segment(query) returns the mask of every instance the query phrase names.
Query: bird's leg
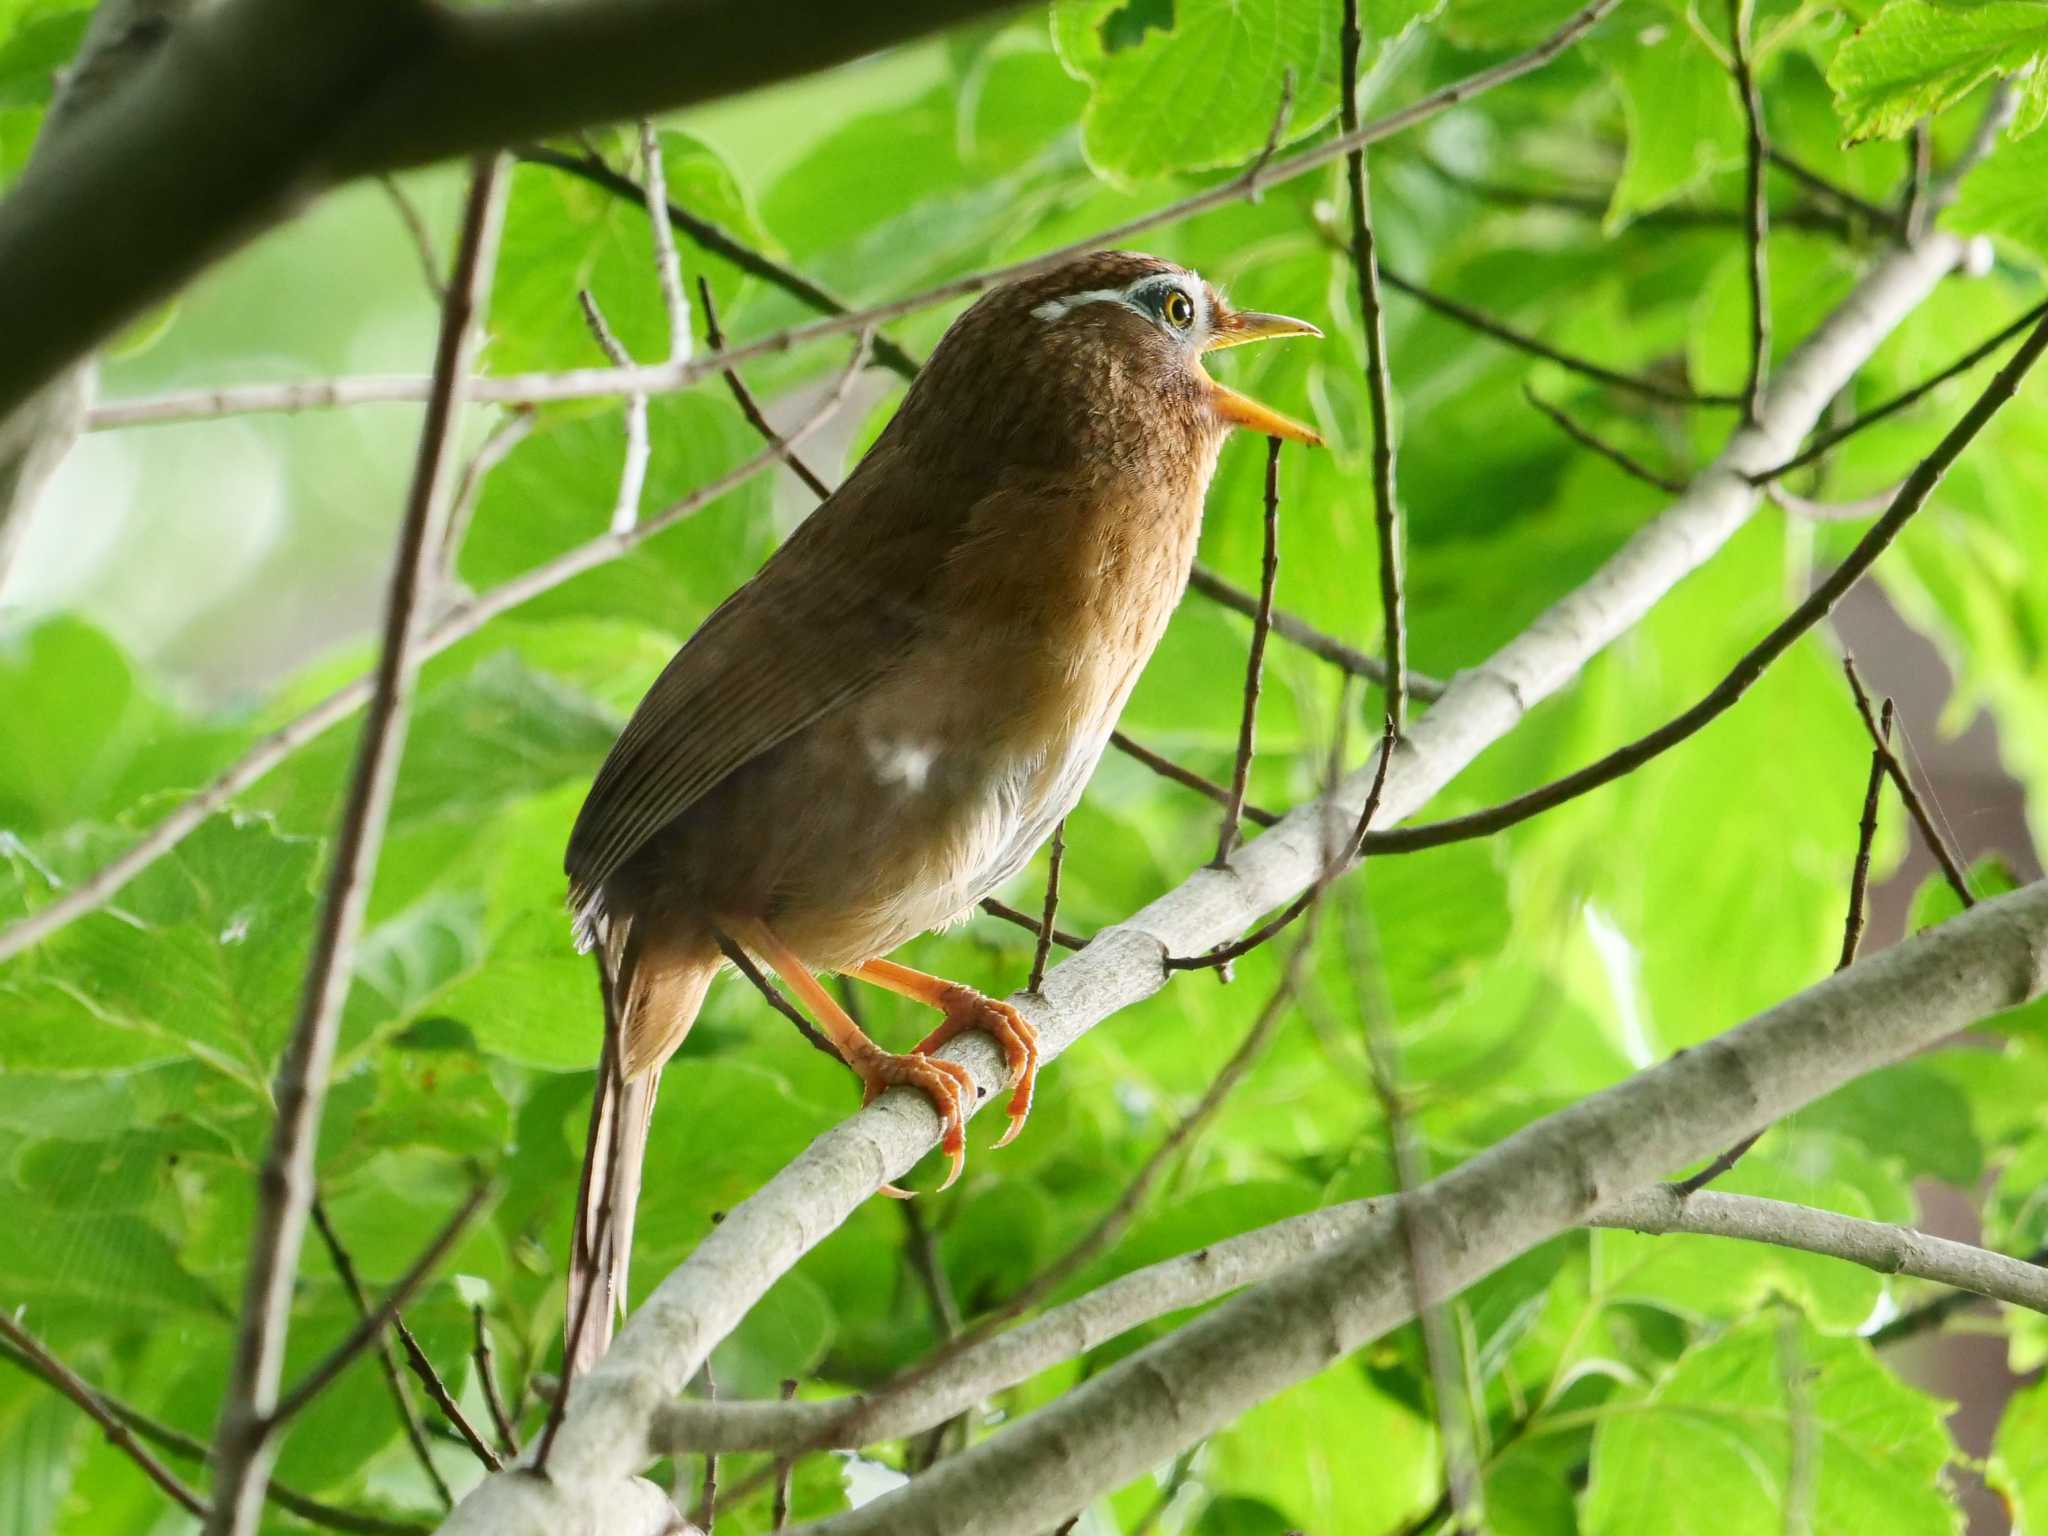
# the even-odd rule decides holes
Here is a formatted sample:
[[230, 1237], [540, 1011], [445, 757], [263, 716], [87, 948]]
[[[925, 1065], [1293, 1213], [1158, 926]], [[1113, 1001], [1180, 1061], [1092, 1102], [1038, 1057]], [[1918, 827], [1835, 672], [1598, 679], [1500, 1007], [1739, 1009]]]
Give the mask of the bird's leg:
[[974, 989], [883, 959], [872, 959], [846, 973], [944, 1012], [945, 1020], [914, 1049], [918, 1055], [932, 1052], [963, 1031], [976, 1028], [991, 1035], [1004, 1051], [1014, 1089], [1007, 1109], [1010, 1125], [995, 1146], [1007, 1145], [1021, 1131], [1031, 1107], [1038, 1059], [1037, 1029], [1012, 1004], [987, 997]]
[[[804, 964], [764, 923], [730, 924], [726, 928], [766, 961], [807, 1007], [844, 1060], [861, 1077], [866, 1105], [891, 1086], [910, 1086], [928, 1095], [943, 1127], [941, 1148], [952, 1164], [942, 1190], [956, 1181], [965, 1163], [963, 1102], [971, 1102], [977, 1090], [971, 1074], [960, 1064], [919, 1053], [889, 1053], [870, 1038]], [[906, 1199], [909, 1192], [886, 1184], [881, 1192]]]

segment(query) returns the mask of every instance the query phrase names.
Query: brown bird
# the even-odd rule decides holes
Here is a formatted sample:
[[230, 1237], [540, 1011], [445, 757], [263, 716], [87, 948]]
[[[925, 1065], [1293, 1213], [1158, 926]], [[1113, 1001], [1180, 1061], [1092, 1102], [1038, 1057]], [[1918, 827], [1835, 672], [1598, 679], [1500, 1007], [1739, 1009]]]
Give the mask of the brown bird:
[[[1140, 253], [1094, 254], [987, 293], [949, 328], [891, 422], [845, 482], [686, 643], [648, 692], [602, 767], [575, 826], [565, 859], [580, 944], [597, 947], [608, 1022], [570, 1269], [571, 1369], [601, 1353], [623, 1290], [648, 1119], [661, 1066], [683, 1041], [723, 960], [721, 937], [779, 973], [862, 1082], [866, 1100], [897, 1084], [924, 1092], [940, 1116], [953, 1181], [964, 1159], [962, 1097], [975, 1091], [963, 1067], [928, 1054], [963, 1029], [987, 1030], [1005, 1050], [1013, 1086], [1006, 1143], [1024, 1124], [1038, 1058], [1033, 1028], [1012, 1006], [883, 957], [913, 936], [958, 922], [1019, 869], [1076, 803], [1190, 576], [1206, 490], [1229, 427], [1317, 445], [1316, 433], [1212, 381], [1201, 364], [1207, 351], [1272, 337], [1321, 334], [1303, 320], [1233, 309], [1195, 273]], [[944, 1021], [910, 1053], [892, 1054], [868, 1038], [814, 973], [852, 975], [937, 1009]]]

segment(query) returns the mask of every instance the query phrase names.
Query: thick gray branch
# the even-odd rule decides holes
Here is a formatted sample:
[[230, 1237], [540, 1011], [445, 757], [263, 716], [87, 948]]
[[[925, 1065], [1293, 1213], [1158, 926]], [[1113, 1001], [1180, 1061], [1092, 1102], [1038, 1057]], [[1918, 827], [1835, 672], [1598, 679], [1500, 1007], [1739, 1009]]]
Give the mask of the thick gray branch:
[[[1667, 591], [1724, 543], [1755, 509], [1757, 494], [1745, 475], [1784, 458], [1863, 361], [1954, 264], [1961, 246], [1939, 233], [1880, 262], [1842, 305], [1789, 359], [1763, 399], [1759, 423], [1738, 430], [1725, 451], [1659, 519], [1636, 536], [1588, 581], [1480, 667], [1458, 676], [1398, 749], [1385, 786], [1382, 817], [1411, 815], [1482, 750], [1514, 728], [1528, 709], [1569, 682], [1592, 655], [1639, 620]], [[818, 1140], [762, 1190], [738, 1207], [638, 1309], [604, 1360], [578, 1383], [549, 1469], [558, 1489], [584, 1488], [598, 1506], [648, 1459], [647, 1427], [764, 1292], [887, 1180], [907, 1170], [937, 1138], [937, 1121], [921, 1097], [894, 1091]], [[1370, 764], [1337, 788], [1334, 807], [1313, 801], [1243, 848], [1225, 870], [1204, 869], [1046, 975], [1041, 996], [1012, 998], [1037, 1024], [1045, 1060], [1054, 1057], [1095, 1024], [1163, 988], [1167, 954], [1197, 954], [1229, 939], [1309, 886], [1322, 868], [1324, 826], [1354, 821], [1372, 778]], [[992, 1095], [1002, 1082], [1003, 1064], [992, 1042], [970, 1034], [945, 1047]], [[479, 1532], [488, 1528], [465, 1501], [446, 1529]], [[1746, 1120], [1714, 1133], [1725, 1141], [1761, 1122]], [[493, 1519], [503, 1522], [507, 1505], [493, 1494]]]
[[[2048, 881], [1994, 900], [1830, 978], [1738, 1028], [1517, 1133], [1406, 1197], [1410, 1217], [1432, 1233], [1434, 1259], [1420, 1303], [1434, 1305], [1601, 1207], [1654, 1170], [1674, 1168], [1786, 1115], [1865, 1072], [1905, 1057], [1976, 1021], [2048, 991]], [[1417, 1303], [1397, 1222], [1377, 1212], [1351, 1236], [1118, 1364], [1007, 1431], [858, 1510], [804, 1528], [827, 1536], [1035, 1536], [1048, 1509], [1072, 1510], [1121, 1485], [1286, 1387], [1314, 1375], [1413, 1315]]]
[[[756, 1451], [792, 1453], [825, 1445], [851, 1449], [920, 1433], [975, 1404], [1158, 1317], [1205, 1303], [1276, 1274], [1379, 1221], [1391, 1221], [1395, 1197], [1349, 1202], [1288, 1219], [1137, 1270], [955, 1357], [895, 1399], [868, 1406], [864, 1397], [822, 1402], [672, 1402], [656, 1416], [650, 1446], [661, 1454]], [[1791, 1248], [1851, 1262], [1885, 1274], [1907, 1274], [2048, 1314], [2048, 1267], [1892, 1225], [1774, 1200], [1704, 1191], [1685, 1199], [1661, 1183], [1611, 1202], [1585, 1224], [1647, 1233], [1719, 1236]], [[860, 1415], [849, 1435], [838, 1433], [856, 1408]]]

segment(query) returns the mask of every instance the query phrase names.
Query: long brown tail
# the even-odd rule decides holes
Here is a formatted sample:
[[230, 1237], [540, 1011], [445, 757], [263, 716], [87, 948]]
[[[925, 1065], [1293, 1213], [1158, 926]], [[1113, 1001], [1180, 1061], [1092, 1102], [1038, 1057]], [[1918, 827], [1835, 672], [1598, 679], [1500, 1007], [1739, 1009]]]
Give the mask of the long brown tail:
[[688, 1034], [719, 962], [716, 947], [635, 944], [621, 923], [617, 942], [605, 942], [596, 952], [605, 1013], [605, 1029], [569, 1254], [564, 1368], [572, 1378], [592, 1366], [607, 1349], [616, 1323], [625, 1314], [632, 1241], [652, 1114], [663, 1064]]

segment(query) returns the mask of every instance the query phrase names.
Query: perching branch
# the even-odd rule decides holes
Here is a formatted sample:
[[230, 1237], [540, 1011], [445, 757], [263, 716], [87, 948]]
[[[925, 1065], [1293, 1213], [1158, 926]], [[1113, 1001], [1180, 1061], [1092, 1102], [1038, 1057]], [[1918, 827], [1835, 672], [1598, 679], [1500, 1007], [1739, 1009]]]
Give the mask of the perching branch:
[[[645, 1459], [645, 1430], [654, 1406], [670, 1400], [766, 1290], [888, 1180], [907, 1170], [938, 1139], [938, 1121], [922, 1097], [892, 1091], [826, 1134], [728, 1216], [642, 1304], [599, 1364], [577, 1382], [543, 1502], [505, 1473], [488, 1479], [459, 1506], [449, 1533], [542, 1531], [581, 1510], [615, 1506], [639, 1487], [629, 1476]], [[1409, 816], [1488, 745], [1502, 737], [1739, 529], [1757, 504], [1745, 472], [1783, 457], [1875, 348], [1955, 264], [1960, 243], [1938, 230], [1921, 245], [1889, 252], [1836, 311], [1784, 361], [1766, 393], [1760, 426], [1742, 428], [1688, 491], [1581, 586], [1483, 664], [1462, 673], [1411, 730], [1385, 785], [1383, 816]], [[1039, 1029], [1042, 1061], [1051, 1061], [1096, 1023], [1160, 990], [1167, 982], [1162, 956], [1211, 949], [1308, 887], [1324, 867], [1326, 829], [1333, 816], [1356, 817], [1369, 775], [1354, 771], [1328, 798], [1306, 804], [1238, 851], [1229, 872], [1202, 870], [1047, 973], [1040, 996], [1011, 998]], [[970, 1031], [942, 1048], [993, 1094], [1007, 1069], [994, 1043]], [[979, 1449], [934, 1468], [927, 1481], [982, 1453]], [[619, 1516], [614, 1529], [627, 1536], [644, 1528]], [[1710, 1050], [1693, 1052], [1684, 1063], [1718, 1060]], [[1709, 1146], [1751, 1126], [1723, 1130]]]
[[[2020, 1004], [2048, 988], [2048, 881], [1995, 900], [1830, 978], [1745, 1024], [1514, 1134], [1403, 1198], [1442, 1240], [1421, 1305], [1438, 1303], [1562, 1230], [1608, 1208], [1647, 1169], [1668, 1168], [1700, 1155], [1742, 1129], [1782, 1117], [1868, 1071], [1902, 1058], [1989, 1014]], [[1346, 1237], [1114, 1365], [1008, 1429], [870, 1503], [807, 1528], [817, 1536], [1033, 1536], [1033, 1509], [1055, 1496], [1065, 1508], [1123, 1484], [1272, 1395], [1326, 1368], [1410, 1318], [1417, 1301], [1404, 1283], [1397, 1213], [1383, 1205]], [[1804, 1219], [1797, 1231], [1833, 1227], [1829, 1245], [1860, 1246], [1875, 1265], [1961, 1263], [1967, 1255], [1933, 1252], [1917, 1234], [1873, 1241], [1885, 1229]], [[1626, 1207], [1630, 1223], [1654, 1224], [1671, 1208], [1650, 1192], [1648, 1207]], [[1729, 1225], [1777, 1229], [1773, 1213], [1723, 1213]], [[2048, 1304], [2048, 1271], [2033, 1292]], [[1996, 1266], [1975, 1259], [1968, 1268], [1979, 1276]]]
[[478, 162], [471, 180], [436, 351], [436, 394], [428, 405], [392, 573], [383, 644], [350, 786], [341, 817], [297, 1019], [284, 1050], [275, 1085], [276, 1120], [260, 1181], [238, 1340], [218, 1427], [209, 1536], [253, 1536], [280, 1409], [279, 1384], [298, 1260], [313, 1194], [316, 1144], [340, 1021], [403, 745], [413, 683], [421, 660], [415, 642], [446, 495], [450, 446], [454, 442], [476, 319], [483, 310], [494, 266], [505, 180], [500, 163], [493, 157]]

